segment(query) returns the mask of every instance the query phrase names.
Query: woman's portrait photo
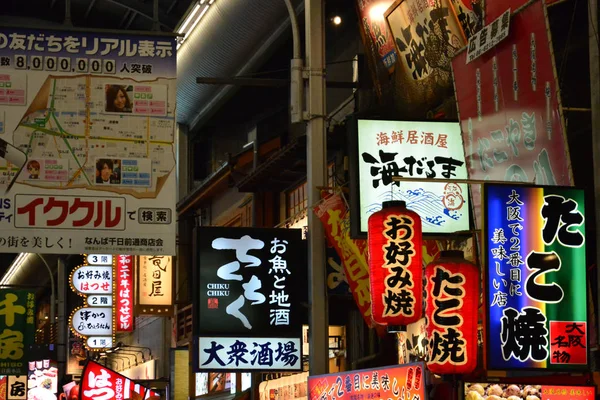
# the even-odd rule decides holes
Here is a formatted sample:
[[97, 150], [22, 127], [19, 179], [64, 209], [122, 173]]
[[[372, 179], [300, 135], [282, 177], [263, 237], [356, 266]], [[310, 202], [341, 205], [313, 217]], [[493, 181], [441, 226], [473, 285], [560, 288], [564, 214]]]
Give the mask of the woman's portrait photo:
[[106, 112], [125, 113], [132, 113], [132, 103], [129, 96], [128, 92], [132, 92], [133, 90], [132, 86], [116, 85], [109, 84], [111, 85], [106, 85], [106, 99], [105, 110]]

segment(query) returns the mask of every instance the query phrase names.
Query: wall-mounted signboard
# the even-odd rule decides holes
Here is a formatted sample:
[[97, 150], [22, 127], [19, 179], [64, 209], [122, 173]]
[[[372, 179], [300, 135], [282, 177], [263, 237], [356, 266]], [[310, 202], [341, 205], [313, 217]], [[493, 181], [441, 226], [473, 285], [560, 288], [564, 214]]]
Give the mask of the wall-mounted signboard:
[[492, 370], [530, 369], [559, 370], [587, 369], [588, 351], [585, 218], [584, 191], [577, 188], [502, 184], [485, 184], [484, 189], [484, 229], [487, 315], [487, 337], [485, 341], [487, 356], [487, 368]]
[[[352, 188], [352, 234], [356, 237], [366, 237], [368, 217], [380, 209], [383, 201], [404, 200], [408, 208], [416, 212], [421, 216], [424, 234], [448, 234], [469, 229], [469, 198], [467, 185], [454, 183], [452, 179], [467, 179], [467, 171], [459, 122], [419, 122], [372, 120], [358, 119], [355, 125], [351, 125], [351, 129], [357, 129], [349, 134], [352, 140], [350, 169]], [[395, 182], [391, 179], [395, 176], [424, 179], [422, 182]]]

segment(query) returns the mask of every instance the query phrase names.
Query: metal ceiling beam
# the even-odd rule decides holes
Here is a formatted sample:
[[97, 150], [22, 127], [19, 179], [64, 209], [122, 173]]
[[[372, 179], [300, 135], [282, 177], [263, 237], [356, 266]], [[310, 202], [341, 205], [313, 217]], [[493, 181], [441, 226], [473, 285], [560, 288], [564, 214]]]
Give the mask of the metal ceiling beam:
[[170, 14], [174, 7], [177, 5], [178, 1], [179, 0], [173, 0], [171, 3], [171, 4], [167, 10], [167, 14]]
[[[150, 6], [140, 2], [133, 0], [103, 0], [105, 1], [122, 7], [134, 12], [147, 19], [154, 21], [153, 15], [154, 11], [152, 4]], [[159, 24], [171, 31], [172, 31], [179, 21], [176, 19], [163, 13], [162, 22]]]
[[96, 2], [96, 0], [91, 0], [91, 1], [84, 15], [84, 19], [87, 19], [92, 9]]

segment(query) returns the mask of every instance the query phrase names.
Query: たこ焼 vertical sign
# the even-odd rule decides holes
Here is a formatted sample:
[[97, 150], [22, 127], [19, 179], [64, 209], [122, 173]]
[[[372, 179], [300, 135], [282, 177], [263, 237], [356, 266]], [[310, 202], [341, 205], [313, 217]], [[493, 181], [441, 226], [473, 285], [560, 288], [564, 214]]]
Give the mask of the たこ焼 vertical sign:
[[300, 229], [216, 228], [198, 228], [196, 236], [198, 250], [195, 282], [198, 293], [194, 306], [196, 323], [194, 327], [195, 341], [195, 370], [265, 370], [296, 371], [302, 369], [302, 298], [302, 291], [307, 291], [305, 249]]
[[485, 200], [484, 229], [487, 304], [487, 369], [523, 369], [542, 368], [555, 370], [585, 368], [587, 364], [587, 344], [585, 218], [584, 191], [576, 188], [501, 184], [485, 184], [484, 189]]

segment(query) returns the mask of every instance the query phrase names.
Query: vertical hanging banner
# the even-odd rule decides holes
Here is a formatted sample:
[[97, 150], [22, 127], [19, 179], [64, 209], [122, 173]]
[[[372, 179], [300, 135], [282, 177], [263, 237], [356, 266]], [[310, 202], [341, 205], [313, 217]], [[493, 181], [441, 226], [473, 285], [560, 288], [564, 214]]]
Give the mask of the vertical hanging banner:
[[367, 263], [368, 251], [366, 240], [355, 240], [350, 237], [350, 214], [344, 201], [340, 195], [336, 194], [329, 196], [312, 209], [322, 222], [329, 245], [334, 247], [340, 257], [355, 302], [362, 315], [366, 325], [371, 328], [375, 326], [371, 316], [371, 300], [369, 274], [369, 268]]
[[35, 293], [31, 291], [20, 290], [0, 289], [0, 375], [25, 375], [26, 380], [27, 368], [27, 359], [29, 346], [34, 343], [35, 325]]
[[588, 341], [587, 326], [585, 219], [584, 194], [583, 190], [565, 187], [537, 187], [531, 186], [486, 184], [484, 188], [485, 204], [484, 229], [487, 307], [487, 369], [494, 370], [527, 369], [535, 368], [555, 370], [587, 368]]
[[138, 270], [136, 274], [138, 281], [138, 295], [136, 305], [136, 315], [158, 315], [167, 316], [173, 313], [174, 294], [173, 283], [174, 285], [173, 268], [173, 261], [171, 256], [138, 256]]
[[79, 400], [98, 400], [102, 399], [137, 400], [160, 400], [160, 396], [149, 389], [136, 383], [128, 378], [98, 363], [88, 360], [83, 371], [81, 381], [81, 387], [79, 395]]
[[96, 252], [138, 254], [175, 254], [175, 156], [174, 143], [176, 87], [176, 42], [174, 37], [126, 35], [0, 28], [0, 168], [5, 171], [0, 178], [0, 192], [4, 197], [0, 228], [0, 251], [66, 254]]
[[134, 307], [133, 296], [134, 292], [133, 281], [133, 257], [129, 255], [118, 255], [117, 258], [115, 278], [116, 282], [115, 294], [116, 298], [116, 326], [117, 332], [129, 332], [133, 331], [133, 311]]
[[[462, 52], [453, 59], [452, 64], [464, 146], [469, 178], [474, 179], [533, 182], [548, 185], [570, 185], [569, 156], [560, 111], [560, 100], [558, 96], [545, 7], [541, 0], [533, 3], [511, 17], [509, 36], [483, 56], [466, 65], [467, 52]], [[479, 186], [475, 185], [471, 189], [477, 226], [481, 225], [481, 195]], [[507, 6], [502, 3], [504, 12]]]

